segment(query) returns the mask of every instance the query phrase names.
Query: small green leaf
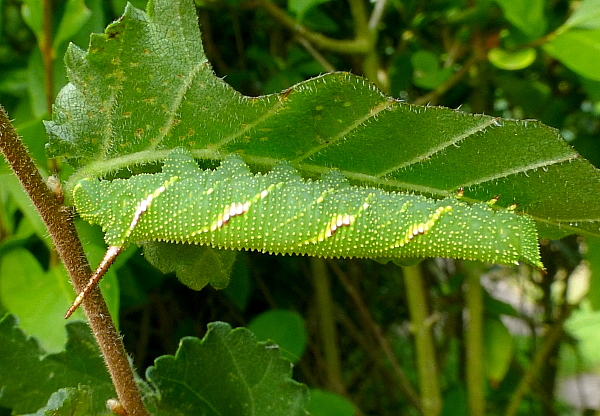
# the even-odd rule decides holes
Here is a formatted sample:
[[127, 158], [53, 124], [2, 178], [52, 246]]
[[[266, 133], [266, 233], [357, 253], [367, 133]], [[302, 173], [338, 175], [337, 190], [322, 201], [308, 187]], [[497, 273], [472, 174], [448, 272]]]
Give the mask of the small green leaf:
[[47, 117], [47, 110], [45, 96], [44, 81], [44, 65], [42, 55], [39, 49], [33, 51], [28, 60], [27, 72], [28, 78], [28, 82], [27, 86], [30, 98], [30, 104], [34, 117], [38, 118], [41, 117]]
[[43, 34], [42, 22], [43, 20], [43, 5], [42, 0], [26, 0], [21, 7], [21, 11], [23, 19], [29, 27], [39, 40]]
[[307, 409], [311, 416], [351, 416], [355, 415], [355, 410], [353, 404], [343, 397], [337, 394], [328, 391], [317, 389], [310, 389], [310, 401]]
[[297, 312], [282, 310], [273, 310], [264, 312], [256, 317], [248, 324], [247, 328], [255, 334], [256, 338], [262, 341], [274, 341], [280, 348], [282, 352], [282, 356], [294, 363], [298, 361], [304, 352], [307, 344], [307, 334], [303, 319]]
[[87, 386], [81, 386], [81, 385], [76, 388], [62, 388], [51, 395], [47, 405], [34, 414], [24, 415], [27, 416], [89, 416], [93, 413], [89, 402], [89, 398], [91, 394], [91, 388]]
[[513, 306], [508, 303], [499, 300], [491, 296], [486, 292], [484, 292], [485, 311], [489, 314], [496, 316], [500, 315], [504, 315], [514, 317], [519, 317], [519, 314]]
[[522, 49], [512, 52], [498, 48], [492, 48], [488, 53], [488, 59], [493, 65], [501, 69], [510, 70], [517, 70], [525, 68], [532, 64], [535, 60], [537, 54], [535, 48], [528, 48]]
[[[574, 311], [565, 323], [565, 330], [577, 341], [577, 367], [579, 371], [595, 371], [600, 365], [600, 357], [598, 354], [598, 345], [600, 345], [600, 311], [589, 311], [584, 309], [580, 309]], [[571, 349], [571, 347], [563, 345], [567, 349]]]
[[598, 71], [598, 56], [600, 56], [600, 29], [589, 30], [585, 29], [572, 29], [559, 34], [550, 41], [544, 45], [545, 51], [559, 60], [566, 66], [580, 75], [597, 81], [600, 80], [600, 71]]
[[50, 249], [54, 248], [48, 233], [47, 229], [38, 212], [31, 203], [31, 201], [23, 189], [18, 179], [15, 175], [10, 174], [6, 175], [2, 175], [2, 186], [14, 200], [25, 217], [31, 224], [35, 230], [36, 234], [46, 245]]
[[520, 30], [524, 34], [532, 38], [536, 38], [542, 36], [546, 30], [547, 23], [544, 14], [544, 9], [546, 6], [546, 0], [495, 0], [502, 9], [503, 13], [507, 20]]
[[203, 340], [190, 337], [183, 338], [175, 356], [164, 356], [157, 359], [154, 366], [147, 369], [147, 378], [158, 390], [157, 408], [179, 414], [213, 416], [278, 415], [303, 416], [307, 414], [304, 408], [309, 400], [307, 388], [291, 379], [292, 368], [290, 363], [280, 357], [279, 349], [272, 344], [258, 343], [250, 331], [244, 328], [233, 329], [227, 324], [219, 322], [209, 324], [208, 331]]
[[438, 56], [430, 52], [422, 50], [419, 50], [411, 56], [411, 62], [413, 69], [413, 82], [418, 86], [425, 89], [434, 89], [448, 79], [452, 74], [452, 68], [440, 68], [440, 64]]
[[418, 264], [424, 260], [424, 258], [404, 257], [405, 258], [386, 259], [388, 258], [380, 259], [373, 259], [376, 261], [382, 264], [386, 264], [388, 261], [392, 260], [393, 263], [401, 267], [409, 267], [414, 266]]
[[76, 34], [89, 18], [92, 12], [86, 7], [84, 0], [68, 0], [65, 6], [65, 10], [60, 22], [57, 32], [53, 40], [53, 47], [56, 48], [62, 43], [67, 41]]

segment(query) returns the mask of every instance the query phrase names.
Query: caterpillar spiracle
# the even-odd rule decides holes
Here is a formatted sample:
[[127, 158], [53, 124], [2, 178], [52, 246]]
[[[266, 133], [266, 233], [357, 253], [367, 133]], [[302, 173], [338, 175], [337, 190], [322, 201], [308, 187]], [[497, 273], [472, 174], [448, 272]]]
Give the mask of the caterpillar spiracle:
[[523, 261], [542, 269], [535, 225], [531, 217], [517, 214], [509, 210], [495, 210], [486, 203], [468, 204], [456, 198], [436, 199], [399, 192], [388, 192], [377, 188], [353, 186], [335, 169], [318, 180], [304, 180], [290, 164], [282, 162], [267, 174], [253, 174], [239, 155], [229, 155], [216, 170], [201, 170], [188, 150], [177, 148], [168, 155], [160, 173], [136, 175], [130, 178], [107, 181], [83, 179], [74, 186], [73, 199], [77, 211], [84, 220], [102, 226], [109, 249], [104, 259], [67, 314], [71, 314], [100, 279], [120, 251], [131, 243], [154, 241], [203, 244], [218, 248], [254, 250], [278, 254], [297, 254], [326, 257], [391, 258], [445, 257], [488, 261], [492, 263], [513, 264]]

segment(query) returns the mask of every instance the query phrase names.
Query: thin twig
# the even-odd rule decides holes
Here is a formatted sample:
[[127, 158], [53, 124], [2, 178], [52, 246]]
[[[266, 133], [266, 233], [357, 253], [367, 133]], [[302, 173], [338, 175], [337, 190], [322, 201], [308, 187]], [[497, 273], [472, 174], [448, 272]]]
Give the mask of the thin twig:
[[305, 38], [319, 48], [347, 54], [364, 54], [370, 52], [371, 45], [368, 39], [359, 38], [352, 40], [341, 40], [330, 38], [319, 33], [313, 32], [308, 29], [286, 13], [286, 12], [269, 0], [258, 0], [257, 3], [283, 25], [293, 32]]
[[378, 33], [377, 29], [371, 30], [369, 27], [369, 19], [367, 14], [366, 3], [364, 0], [348, 0], [353, 21], [353, 25], [355, 32], [355, 41], [363, 40], [368, 45], [361, 63], [362, 74], [385, 93], [389, 87], [389, 82], [387, 78], [387, 72], [382, 69], [380, 59], [376, 45], [377, 45]]
[[313, 47], [311, 43], [301, 36], [297, 36], [296, 41], [304, 47], [309, 53], [323, 68], [327, 72], [335, 72], [336, 70], [334, 66], [317, 50]]
[[436, 103], [439, 97], [446, 93], [451, 88], [455, 85], [467, 75], [472, 66], [478, 62], [480, 58], [474, 54], [464, 63], [462, 67], [434, 90], [424, 95], [413, 100], [413, 104], [422, 105], [426, 105], [432, 103]]
[[383, 16], [383, 11], [384, 11], [387, 0], [378, 0], [375, 2], [375, 6], [368, 23], [369, 30], [373, 32], [376, 30]]
[[418, 412], [423, 416], [424, 414], [419, 397], [401, 366], [388, 340], [383, 334], [381, 328], [375, 321], [356, 287], [351, 282], [346, 273], [344, 273], [336, 262], [332, 261], [328, 263], [338, 278], [353, 301], [361, 317], [374, 336], [389, 362], [396, 375], [401, 389], [405, 395]]
[[[72, 221], [72, 216], [69, 210], [58, 202], [43, 180], [33, 161], [13, 127], [2, 107], [0, 107], [0, 149], [43, 219], [56, 248], [69, 273], [76, 290], [80, 291], [86, 284], [91, 274], [91, 270]], [[149, 415], [143, 404], [142, 399], [135, 382], [133, 373], [120, 337], [99, 289], [95, 289], [84, 302], [83, 306], [93, 333], [99, 345], [113, 382], [120, 402], [129, 415]]]

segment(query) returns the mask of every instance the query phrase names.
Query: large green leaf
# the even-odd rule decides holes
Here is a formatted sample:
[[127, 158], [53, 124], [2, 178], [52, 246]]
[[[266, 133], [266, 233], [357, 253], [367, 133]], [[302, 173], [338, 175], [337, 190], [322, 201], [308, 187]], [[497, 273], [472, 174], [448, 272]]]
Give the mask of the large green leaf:
[[46, 406], [40, 409], [34, 414], [24, 415], [28, 416], [89, 416], [92, 412], [89, 400], [91, 387], [87, 386], [78, 386], [77, 388], [69, 387], [70, 388], [60, 389], [51, 395]]
[[568, 20], [556, 30], [548, 42], [544, 46], [544, 50], [559, 60], [566, 66], [583, 77], [596, 81], [600, 80], [600, 75], [597, 70], [597, 63], [600, 52], [600, 0], [584, 0], [578, 6]]
[[104, 363], [100, 356], [100, 352], [86, 324], [78, 321], [67, 324], [67, 331], [69, 340], [65, 351], [55, 354], [49, 354], [40, 347], [36, 339], [27, 337], [18, 326], [14, 315], [5, 315], [0, 321], [0, 406], [11, 408], [17, 414], [35, 412], [47, 403], [52, 394], [62, 388], [84, 385], [93, 387], [93, 393], [88, 400], [93, 414], [104, 413], [106, 400], [116, 396]]
[[164, 356], [157, 359], [154, 366], [148, 369], [147, 378], [159, 391], [157, 405], [160, 410], [173, 414], [198, 415], [226, 415], [233, 416], [256, 415], [306, 415], [304, 408], [309, 400], [307, 387], [291, 380], [292, 366], [290, 362], [281, 358], [278, 347], [272, 344], [258, 343], [250, 331], [244, 328], [231, 329], [230, 325], [220, 322], [209, 324], [209, 329], [203, 341], [190, 337], [183, 338], [175, 356]]
[[589, 29], [600, 29], [600, 0], [582, 0], [577, 6], [575, 10], [566, 23], [561, 26], [561, 30], [566, 30], [575, 27]]
[[582, 76], [596, 81], [600, 81], [600, 75], [598, 72], [598, 58], [600, 55], [600, 29], [584, 29], [574, 28], [560, 33], [543, 47], [546, 51], [561, 61], [565, 65], [572, 70]]
[[282, 159], [288, 160], [305, 175], [317, 175], [335, 166], [356, 183], [441, 197], [455, 195], [462, 186], [468, 201], [487, 201], [499, 194], [499, 206], [518, 205], [517, 211], [529, 213], [542, 228], [542, 236], [555, 236], [565, 232], [577, 232], [600, 235], [599, 172], [565, 143], [556, 131], [535, 121], [503, 120], [486, 116], [468, 114], [446, 108], [413, 106], [385, 96], [363, 79], [346, 73], [329, 74], [298, 84], [279, 94], [255, 98], [242, 96], [214, 75], [203, 51], [194, 8], [189, 0], [149, 2], [147, 14], [128, 5], [123, 17], [109, 26], [103, 34], [93, 35], [88, 53], [71, 45], [66, 57], [70, 82], [57, 97], [53, 122], [46, 124], [50, 137], [49, 151], [52, 156], [64, 155], [77, 170], [67, 185], [67, 193], [78, 179], [89, 176], [102, 176], [119, 169], [163, 160], [171, 148], [182, 146], [191, 149], [195, 157], [218, 160], [228, 153], [237, 152], [253, 167], [270, 168]]
[[[64, 311], [69, 305], [74, 295], [74, 291], [68, 283], [68, 277], [62, 264], [45, 271], [32, 253], [22, 248], [16, 248], [0, 258], [0, 299], [9, 312], [19, 316], [21, 327], [31, 335], [36, 336], [42, 347], [48, 352], [59, 352], [63, 350], [68, 335], [65, 330]], [[76, 318], [83, 318], [81, 311]]]

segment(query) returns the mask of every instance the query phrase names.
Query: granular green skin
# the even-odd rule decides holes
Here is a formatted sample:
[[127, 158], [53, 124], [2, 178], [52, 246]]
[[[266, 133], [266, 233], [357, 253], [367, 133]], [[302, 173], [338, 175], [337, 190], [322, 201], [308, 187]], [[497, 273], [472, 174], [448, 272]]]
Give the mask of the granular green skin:
[[79, 182], [74, 189], [75, 207], [84, 220], [102, 226], [108, 246], [124, 247], [131, 243], [154, 241], [204, 244], [220, 248], [253, 250], [278, 254], [300, 254], [327, 257], [392, 258], [445, 257], [484, 261], [501, 264], [516, 264], [523, 261], [542, 269], [535, 225], [530, 217], [505, 210], [496, 211], [486, 204], [468, 204], [455, 198], [439, 200], [403, 193], [388, 192], [374, 188], [352, 186], [335, 170], [318, 181], [305, 180], [289, 164], [281, 163], [268, 174], [253, 174], [239, 156], [230, 156], [215, 170], [201, 170], [189, 152], [176, 148], [165, 161], [162, 173], [137, 175], [130, 178], [105, 181], [86, 179]]

